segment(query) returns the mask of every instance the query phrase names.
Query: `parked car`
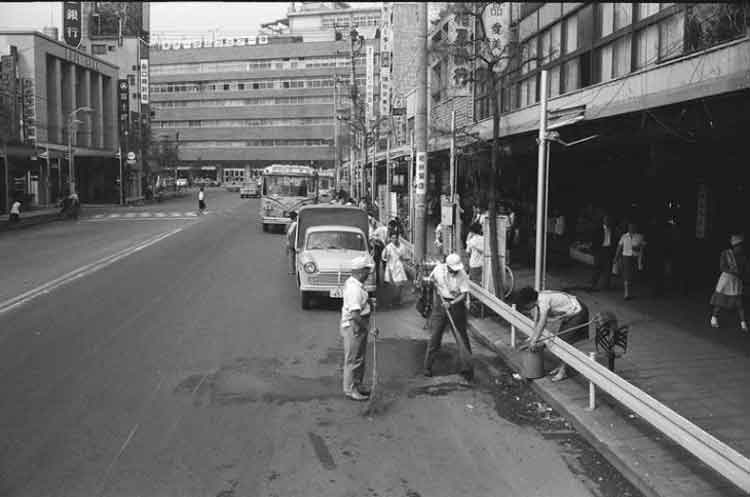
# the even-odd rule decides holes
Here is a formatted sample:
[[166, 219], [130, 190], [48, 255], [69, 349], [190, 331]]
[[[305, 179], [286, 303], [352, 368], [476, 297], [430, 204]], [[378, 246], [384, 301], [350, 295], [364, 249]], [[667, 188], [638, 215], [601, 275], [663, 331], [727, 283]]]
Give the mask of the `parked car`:
[[255, 198], [259, 197], [259, 190], [258, 186], [256, 182], [250, 182], [242, 185], [240, 189], [240, 198]]
[[[351, 274], [352, 262], [358, 256], [369, 255], [368, 234], [369, 229], [367, 213], [358, 207], [319, 204], [304, 206], [299, 211], [295, 247], [297, 252], [296, 265], [297, 281], [300, 292], [301, 306], [304, 310], [310, 308], [311, 298], [315, 296], [334, 298], [341, 298], [344, 284]], [[373, 273], [365, 283], [365, 289], [371, 294], [376, 291]]]

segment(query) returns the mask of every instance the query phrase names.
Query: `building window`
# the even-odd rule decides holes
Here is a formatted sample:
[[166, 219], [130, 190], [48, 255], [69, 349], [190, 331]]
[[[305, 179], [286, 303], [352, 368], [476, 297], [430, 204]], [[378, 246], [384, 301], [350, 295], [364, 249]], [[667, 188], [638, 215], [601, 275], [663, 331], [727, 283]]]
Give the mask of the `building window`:
[[598, 6], [598, 13], [597, 18], [599, 22], [599, 37], [602, 38], [607, 36], [613, 32], [614, 4], [612, 3], [600, 3]]
[[656, 23], [641, 30], [636, 33], [636, 54], [635, 69], [641, 69], [655, 63], [658, 59], [659, 41], [659, 27]]
[[659, 55], [659, 59], [662, 60], [683, 54], [684, 46], [684, 31], [685, 11], [680, 12], [667, 18], [659, 23], [660, 32]]
[[557, 65], [549, 70], [548, 79], [548, 86], [549, 84], [548, 93], [551, 98], [560, 95], [560, 85], [561, 65]]
[[565, 22], [565, 53], [568, 54], [574, 52], [578, 47], [578, 15], [571, 15]]
[[595, 74], [594, 82], [599, 83], [608, 81], [612, 79], [612, 64], [613, 44], [608, 44], [594, 51], [594, 76]]
[[107, 53], [106, 45], [102, 44], [92, 44], [91, 47], [91, 53], [94, 55], [103, 55]]
[[566, 62], [563, 66], [563, 92], [565, 93], [573, 91], [581, 87], [579, 57], [576, 57]]
[[685, 38], [685, 51], [690, 52], [700, 50], [743, 36], [746, 32], [746, 18], [742, 3], [703, 3], [691, 5], [687, 11], [687, 16]]
[[629, 73], [631, 69], [631, 36], [622, 36], [613, 43], [613, 76], [618, 77], [623, 76]]
[[637, 12], [638, 20], [642, 20], [655, 14], [659, 12], [659, 3], [647, 2], [642, 3], [638, 3], [636, 4], [638, 8]]
[[243, 83], [238, 83], [237, 88], [239, 90], [244, 90], [245, 88], [245, 84]]
[[632, 23], [632, 4], [623, 2], [623, 3], [614, 3], [614, 30], [616, 31], [625, 27]]
[[226, 91], [230, 90], [230, 84], [224, 84], [223, 86], [223, 90]]

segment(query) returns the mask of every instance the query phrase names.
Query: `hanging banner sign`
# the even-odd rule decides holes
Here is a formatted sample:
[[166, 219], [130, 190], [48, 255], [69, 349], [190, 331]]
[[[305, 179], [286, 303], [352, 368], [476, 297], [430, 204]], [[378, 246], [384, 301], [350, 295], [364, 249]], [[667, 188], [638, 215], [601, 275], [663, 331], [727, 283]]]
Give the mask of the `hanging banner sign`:
[[[482, 16], [482, 23], [489, 46], [487, 47], [490, 54], [493, 58], [497, 58], [501, 57], [508, 46], [510, 40], [511, 6], [511, 2], [490, 2], [484, 9]], [[507, 62], [500, 61], [494, 68], [498, 71], [503, 71], [507, 66]]]
[[149, 63], [148, 59], [141, 59], [140, 64], [140, 82], [141, 104], [149, 104]]
[[366, 47], [366, 117], [368, 122], [374, 118], [374, 47], [371, 45]]
[[66, 44], [74, 48], [80, 47], [81, 39], [81, 28], [82, 24], [81, 17], [81, 2], [73, 2], [65, 1], [63, 4], [63, 37]]
[[127, 79], [120, 79], [118, 82], [118, 113], [119, 133], [122, 137], [124, 133], [129, 127], [129, 84]]
[[427, 175], [427, 156], [426, 152], [418, 152], [416, 155], [415, 187], [415, 193], [418, 195], [423, 195], [426, 193]]

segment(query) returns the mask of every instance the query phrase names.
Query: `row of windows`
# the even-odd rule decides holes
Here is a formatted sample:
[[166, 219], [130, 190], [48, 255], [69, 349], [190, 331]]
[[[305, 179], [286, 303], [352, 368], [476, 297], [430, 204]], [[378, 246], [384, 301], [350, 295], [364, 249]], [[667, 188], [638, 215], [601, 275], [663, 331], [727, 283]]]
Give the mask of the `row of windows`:
[[[236, 99], [191, 100], [179, 101], [151, 102], [151, 107], [155, 109], [174, 108], [192, 108], [215, 107], [238, 107], [260, 105], [283, 105], [306, 104], [330, 104], [334, 101], [332, 96], [296, 96], [292, 97], [258, 98]], [[345, 101], [341, 99], [342, 104]]]
[[[501, 110], [506, 112], [537, 103], [539, 98], [539, 66], [548, 67], [549, 96], [553, 97], [598, 83], [605, 82], [692, 51], [699, 50], [745, 35], [745, 19], [739, 4], [695, 4], [677, 9], [673, 14], [648, 21], [653, 16], [674, 4], [655, 3], [631, 4], [601, 3], [586, 7], [527, 40], [523, 45], [520, 64], [521, 81], [502, 85]], [[489, 83], [476, 84], [475, 114], [478, 121], [490, 116]], [[614, 36], [605, 44], [572, 58], [565, 56], [585, 46], [596, 45], [596, 40], [610, 35]], [[630, 25], [641, 20], [647, 20], [635, 30]], [[532, 15], [541, 15], [541, 9]], [[592, 40], [592, 32], [598, 37]], [[564, 61], [554, 63], [562, 57]]]
[[233, 148], [256, 147], [316, 147], [329, 146], [332, 141], [325, 139], [264, 139], [260, 140], [224, 141], [188, 141], [180, 142], [180, 147], [189, 148]]
[[331, 124], [333, 118], [329, 117], [301, 117], [294, 119], [197, 119], [186, 121], [152, 121], [151, 126], [154, 128], [246, 128], [258, 126], [264, 127], [273, 126], [310, 126], [318, 124]]
[[[164, 83], [154, 84], [150, 86], [151, 93], [205, 93], [229, 91], [241, 91], [271, 89], [329, 88], [333, 86], [333, 79], [325, 78], [321, 79], [317, 79], [267, 80], [247, 80], [237, 81], [237, 80], [198, 82]], [[365, 84], [365, 78], [356, 78], [357, 85], [363, 88]]]
[[321, 26], [326, 29], [339, 28], [348, 28], [352, 24], [357, 27], [371, 26], [375, 26], [379, 25], [381, 17], [380, 14], [369, 14], [365, 15], [343, 16], [342, 15], [336, 16], [323, 16]]
[[[152, 76], [181, 74], [202, 73], [241, 72], [253, 72], [259, 70], [285, 70], [326, 67], [350, 67], [352, 60], [348, 57], [313, 57], [305, 58], [266, 59], [237, 61], [152, 65], [150, 72]], [[355, 58], [355, 65], [363, 65], [366, 58], [362, 55]]]

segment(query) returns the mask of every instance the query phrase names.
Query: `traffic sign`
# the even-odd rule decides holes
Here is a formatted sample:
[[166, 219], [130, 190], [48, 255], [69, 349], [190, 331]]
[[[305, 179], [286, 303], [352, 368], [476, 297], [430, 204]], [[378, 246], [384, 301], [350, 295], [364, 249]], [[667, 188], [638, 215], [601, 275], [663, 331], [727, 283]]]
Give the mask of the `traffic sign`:
[[130, 151], [132, 152], [128, 152], [127, 156], [127, 160], [130, 161], [134, 161], [136, 157], [134, 152]]

